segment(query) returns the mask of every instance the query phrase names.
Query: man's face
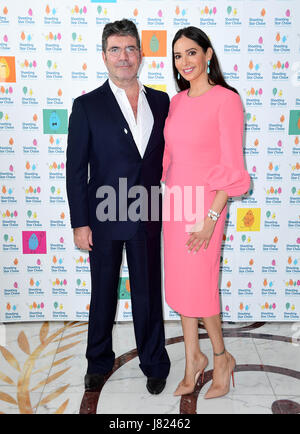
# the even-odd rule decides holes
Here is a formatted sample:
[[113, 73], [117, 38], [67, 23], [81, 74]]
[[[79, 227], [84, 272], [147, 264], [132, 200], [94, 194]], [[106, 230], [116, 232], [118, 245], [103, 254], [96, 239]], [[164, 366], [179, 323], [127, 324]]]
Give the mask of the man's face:
[[107, 44], [106, 53], [102, 52], [103, 59], [112, 80], [121, 84], [128, 82], [136, 78], [141, 62], [141, 54], [137, 44], [136, 38], [129, 36], [123, 36], [113, 35], [107, 38]]

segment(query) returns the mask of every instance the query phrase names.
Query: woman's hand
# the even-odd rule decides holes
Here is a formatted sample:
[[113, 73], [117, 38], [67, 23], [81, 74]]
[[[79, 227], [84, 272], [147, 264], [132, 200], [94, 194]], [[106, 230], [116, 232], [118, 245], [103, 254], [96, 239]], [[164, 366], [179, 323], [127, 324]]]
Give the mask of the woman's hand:
[[213, 233], [216, 222], [207, 216], [202, 223], [196, 223], [193, 228], [189, 238], [186, 244], [189, 252], [197, 253], [200, 248], [204, 243], [204, 249], [207, 249], [208, 246]]

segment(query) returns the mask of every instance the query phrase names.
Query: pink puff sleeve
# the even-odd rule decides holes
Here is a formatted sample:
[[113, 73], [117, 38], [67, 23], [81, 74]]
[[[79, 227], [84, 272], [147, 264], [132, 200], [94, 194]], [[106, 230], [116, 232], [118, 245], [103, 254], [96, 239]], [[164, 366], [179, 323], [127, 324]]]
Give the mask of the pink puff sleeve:
[[210, 187], [210, 191], [222, 190], [227, 192], [228, 196], [238, 196], [247, 192], [250, 186], [250, 178], [249, 174], [245, 169], [243, 157], [243, 143], [244, 117], [242, 103], [239, 95], [231, 91], [229, 97], [225, 98], [219, 108], [218, 119], [218, 123], [220, 134], [220, 157], [218, 163], [209, 170], [208, 181]]

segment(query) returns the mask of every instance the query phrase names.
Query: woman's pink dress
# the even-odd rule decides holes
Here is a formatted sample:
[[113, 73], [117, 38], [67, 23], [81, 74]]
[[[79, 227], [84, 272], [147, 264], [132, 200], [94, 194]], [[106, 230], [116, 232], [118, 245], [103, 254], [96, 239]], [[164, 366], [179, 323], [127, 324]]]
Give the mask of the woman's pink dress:
[[[172, 98], [168, 117], [165, 126], [165, 148], [162, 181], [166, 181], [166, 192], [184, 191], [184, 186], [193, 186], [193, 211], [196, 211], [196, 186], [204, 186], [204, 199], [202, 204], [203, 218], [207, 215], [217, 190], [224, 190], [231, 196], [238, 196], [247, 192], [250, 185], [250, 177], [244, 166], [243, 155], [243, 134], [244, 120], [242, 103], [238, 94], [217, 84], [201, 96], [189, 98], [187, 89], [179, 93]], [[196, 223], [196, 218], [192, 222], [183, 209], [187, 195], [182, 194], [182, 205], [176, 201], [182, 209], [182, 218], [179, 222], [178, 206], [174, 207], [176, 193], [170, 195], [166, 193], [164, 198], [163, 217], [165, 292], [167, 304], [178, 313], [190, 317], [208, 317], [220, 313], [219, 276], [220, 253], [227, 207], [225, 206], [215, 226], [208, 248], [204, 251], [204, 244], [197, 253], [189, 253], [185, 244], [189, 238], [187, 226]]]

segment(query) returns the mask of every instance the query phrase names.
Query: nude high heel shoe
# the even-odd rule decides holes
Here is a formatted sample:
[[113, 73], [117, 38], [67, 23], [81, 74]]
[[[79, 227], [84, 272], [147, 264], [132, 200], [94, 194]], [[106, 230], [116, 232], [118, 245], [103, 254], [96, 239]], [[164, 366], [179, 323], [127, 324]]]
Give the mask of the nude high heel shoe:
[[178, 396], [187, 395], [193, 393], [196, 387], [198, 380], [201, 374], [201, 384], [203, 384], [205, 370], [208, 364], [208, 360], [206, 356], [202, 367], [196, 372], [193, 386], [186, 386], [183, 384], [183, 380], [180, 382], [176, 390], [173, 395], [174, 396]]
[[235, 387], [234, 376], [234, 369], [236, 365], [236, 362], [233, 356], [225, 351], [225, 348], [224, 351], [218, 354], [214, 353], [214, 356], [219, 356], [223, 355], [228, 354], [228, 369], [226, 377], [224, 386], [217, 386], [212, 383], [212, 384], [207, 392], [204, 397], [206, 399], [210, 399], [217, 398], [223, 396], [224, 396], [229, 393], [230, 387], [230, 379], [232, 379], [233, 387]]

